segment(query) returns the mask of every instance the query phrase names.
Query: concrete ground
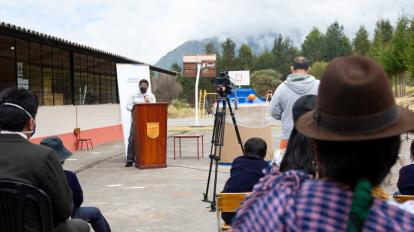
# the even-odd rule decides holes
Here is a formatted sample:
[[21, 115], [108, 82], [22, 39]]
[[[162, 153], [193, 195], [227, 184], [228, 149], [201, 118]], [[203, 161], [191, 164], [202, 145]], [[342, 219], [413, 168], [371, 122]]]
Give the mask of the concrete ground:
[[[112, 230], [125, 232], [136, 231], [216, 231], [216, 214], [209, 211], [209, 203], [202, 202], [203, 197], [202, 193], [205, 191], [208, 174], [209, 162], [208, 156], [210, 148], [209, 142], [211, 132], [200, 132], [205, 134], [204, 143], [204, 158], [197, 159], [195, 141], [190, 139], [182, 140], [182, 157], [173, 161], [172, 138], [168, 138], [168, 149], [167, 168], [147, 170], [140, 170], [134, 167], [124, 168], [124, 156], [123, 145], [121, 141], [96, 147], [94, 151], [84, 151], [76, 152], [65, 164], [63, 168], [76, 171], [84, 192], [84, 205], [98, 207], [110, 223]], [[229, 166], [219, 166], [217, 191], [220, 191], [229, 175]], [[208, 198], [211, 199], [211, 191]]]
[[[114, 232], [145, 231], [217, 231], [216, 213], [209, 212], [209, 203], [202, 202], [202, 193], [205, 191], [210, 161], [208, 157], [210, 150], [211, 131], [212, 119], [203, 119], [200, 127], [192, 127], [193, 120], [185, 119], [169, 120], [169, 126], [167, 152], [167, 168], [147, 170], [139, 170], [134, 167], [124, 168], [124, 147], [122, 141], [96, 146], [94, 151], [78, 151], [66, 162], [63, 168], [76, 171], [83, 188], [85, 206], [95, 206], [101, 209], [111, 226]], [[197, 160], [196, 149], [196, 143], [194, 139], [182, 139], [182, 151], [183, 157], [173, 160], [173, 147], [171, 134], [183, 132], [195, 132], [204, 134], [204, 158]], [[398, 171], [401, 165], [409, 163], [409, 142], [404, 141], [402, 145], [400, 162], [392, 169], [391, 176], [384, 181], [384, 188], [389, 193], [393, 193], [396, 189], [395, 185], [398, 178]], [[229, 166], [219, 166], [218, 185], [217, 190], [220, 191], [229, 175]], [[276, 147], [280, 138], [278, 123], [273, 128], [274, 147]], [[211, 199], [211, 191], [208, 198]]]

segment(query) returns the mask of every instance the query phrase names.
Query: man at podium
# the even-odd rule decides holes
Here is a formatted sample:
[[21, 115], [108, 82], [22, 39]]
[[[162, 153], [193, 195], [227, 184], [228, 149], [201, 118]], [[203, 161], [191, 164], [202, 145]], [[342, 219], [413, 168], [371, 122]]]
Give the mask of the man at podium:
[[[155, 95], [147, 91], [149, 86], [149, 82], [145, 79], [141, 79], [139, 83], [139, 91], [138, 93], [131, 96], [127, 104], [127, 110], [132, 112], [133, 107], [135, 104], [148, 103], [155, 103], [156, 101]], [[131, 124], [130, 133], [128, 140], [127, 155], [127, 161], [125, 165], [125, 167], [131, 167], [134, 162], [135, 162], [134, 135], [134, 129], [133, 120], [131, 120]]]

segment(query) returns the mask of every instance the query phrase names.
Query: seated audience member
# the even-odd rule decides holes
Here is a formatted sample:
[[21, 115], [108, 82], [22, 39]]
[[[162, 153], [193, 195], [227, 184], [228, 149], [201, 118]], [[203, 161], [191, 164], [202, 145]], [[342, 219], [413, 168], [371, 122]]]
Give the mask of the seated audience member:
[[[294, 126], [289, 139], [287, 148], [280, 165], [279, 171], [284, 172], [290, 170], [303, 170], [307, 174], [314, 175], [315, 173], [314, 167], [315, 159], [314, 151], [313, 147], [313, 143], [311, 139], [298, 132], [295, 125]], [[315, 108], [316, 99], [316, 95], [304, 95], [297, 100], [294, 104], [292, 110], [292, 115], [295, 124], [299, 117]]]
[[[35, 186], [43, 190], [50, 197], [53, 214], [54, 231], [77, 231], [75, 232], [89, 231], [89, 225], [81, 220], [76, 219], [72, 220], [66, 220], [71, 216], [72, 208], [72, 194], [59, 161], [56, 157], [55, 153], [52, 149], [39, 145], [31, 143], [29, 139], [35, 132], [36, 124], [35, 120], [38, 108], [38, 98], [28, 90], [13, 88], [4, 89], [0, 94], [0, 179], [5, 180], [9, 180], [21, 182]], [[38, 215], [28, 215], [25, 219], [25, 231], [39, 231], [38, 219]], [[32, 206], [29, 203], [27, 207]]]
[[[409, 195], [414, 195], [414, 163], [405, 166], [400, 169], [399, 173], [399, 177], [397, 185], [400, 194]], [[410, 157], [412, 161], [413, 162], [414, 160], [414, 140], [411, 144], [410, 149]]]
[[[245, 142], [244, 147], [244, 155], [238, 157], [233, 160], [232, 166], [230, 172], [230, 178], [226, 182], [223, 191], [225, 193], [250, 192], [252, 191], [253, 187], [258, 181], [262, 177], [263, 177], [270, 168], [269, 164], [264, 159], [266, 155], [267, 149], [267, 144], [263, 139], [259, 138], [251, 138]], [[230, 224], [233, 217], [234, 217], [235, 213], [222, 213], [222, 219], [228, 224]]]
[[[76, 175], [74, 172], [68, 170], [64, 170], [65, 175], [70, 188], [71, 188], [73, 196], [74, 208], [73, 206], [72, 218], [77, 218], [81, 219], [90, 223], [95, 232], [110, 232], [111, 230], [109, 225], [105, 218], [101, 212], [98, 208], [94, 207], [81, 206], [83, 202], [83, 191]], [[42, 140], [40, 144], [49, 147], [56, 151], [57, 158], [59, 159], [62, 165], [63, 165], [66, 159], [70, 157], [73, 154], [65, 148], [60, 138], [58, 137], [50, 137]]]
[[379, 185], [397, 160], [400, 144], [400, 134], [414, 130], [414, 113], [395, 104], [394, 97], [385, 72], [381, 66], [367, 57], [351, 56], [333, 59], [327, 66], [322, 76], [315, 109], [301, 116], [296, 123], [296, 129], [304, 135], [315, 140], [316, 154], [315, 172], [319, 175], [319, 179], [309, 179], [302, 171], [292, 170], [277, 175], [272, 173], [262, 178], [240, 208], [232, 224], [232, 231], [414, 231], [414, 215], [387, 202], [371, 195], [372, 188]]

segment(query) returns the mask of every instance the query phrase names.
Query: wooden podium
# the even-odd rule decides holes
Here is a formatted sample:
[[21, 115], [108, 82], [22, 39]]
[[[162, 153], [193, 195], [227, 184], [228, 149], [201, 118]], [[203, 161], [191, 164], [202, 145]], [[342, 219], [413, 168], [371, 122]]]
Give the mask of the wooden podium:
[[135, 148], [136, 162], [135, 166], [140, 169], [157, 168], [163, 168], [167, 167], [166, 163], [167, 141], [167, 111], [168, 103], [145, 103], [143, 104], [135, 104], [133, 110], [133, 121], [135, 136], [134, 140]]

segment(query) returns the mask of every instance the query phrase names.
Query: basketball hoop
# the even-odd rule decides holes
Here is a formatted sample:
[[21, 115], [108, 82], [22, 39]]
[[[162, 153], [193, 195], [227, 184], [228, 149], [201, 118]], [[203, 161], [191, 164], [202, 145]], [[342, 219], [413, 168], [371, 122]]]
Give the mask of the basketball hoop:
[[184, 77], [196, 77], [195, 90], [195, 126], [199, 126], [198, 113], [199, 115], [198, 100], [198, 88], [200, 75], [202, 77], [216, 77], [216, 54], [198, 54], [194, 55], [183, 55], [183, 73]]

